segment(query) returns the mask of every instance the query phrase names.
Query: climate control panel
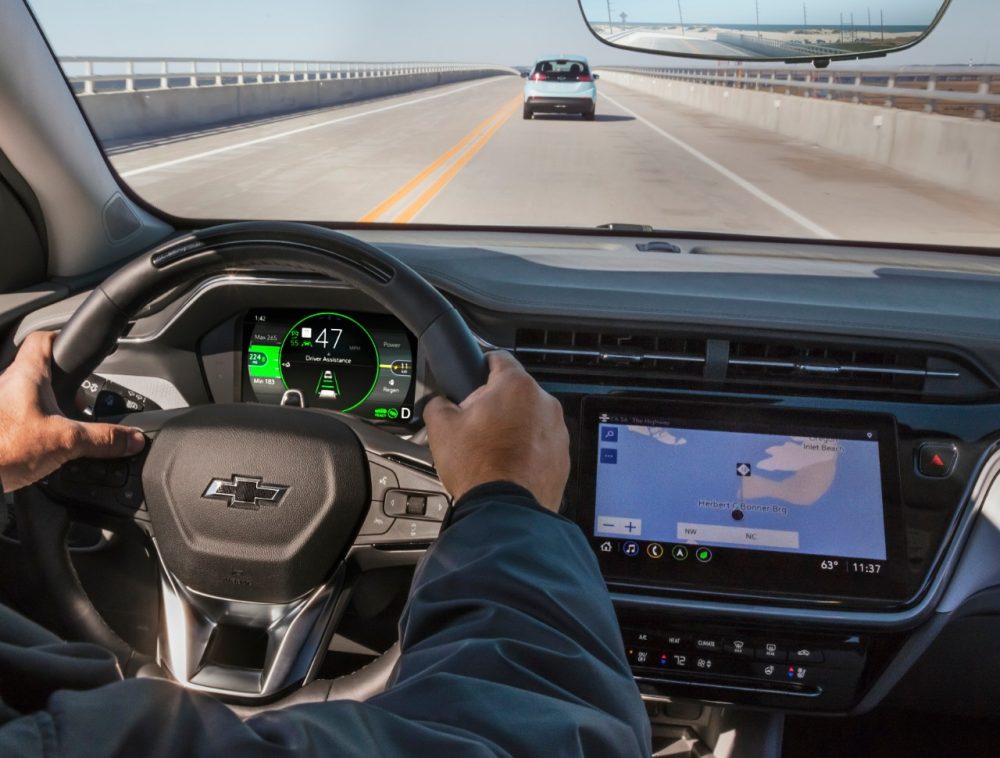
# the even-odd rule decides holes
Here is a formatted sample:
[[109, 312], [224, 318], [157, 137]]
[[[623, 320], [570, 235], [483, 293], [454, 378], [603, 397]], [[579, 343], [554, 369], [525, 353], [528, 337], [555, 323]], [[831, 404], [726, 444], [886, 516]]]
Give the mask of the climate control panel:
[[857, 635], [832, 635], [773, 633], [765, 629], [739, 629], [728, 627], [665, 627], [623, 622], [622, 634], [627, 658], [637, 680], [646, 693], [728, 700], [733, 702], [835, 710], [846, 710], [854, 704], [867, 659], [866, 641]]

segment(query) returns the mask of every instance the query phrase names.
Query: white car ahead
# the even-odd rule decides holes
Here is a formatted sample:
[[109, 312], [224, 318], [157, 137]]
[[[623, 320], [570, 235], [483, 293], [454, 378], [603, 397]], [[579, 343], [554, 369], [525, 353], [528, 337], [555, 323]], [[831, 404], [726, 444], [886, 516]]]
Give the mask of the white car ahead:
[[595, 119], [597, 94], [595, 81], [599, 76], [591, 72], [587, 59], [581, 56], [553, 56], [538, 59], [527, 77], [524, 89], [523, 118], [530, 119], [538, 112], [559, 113], [578, 113], [588, 120]]

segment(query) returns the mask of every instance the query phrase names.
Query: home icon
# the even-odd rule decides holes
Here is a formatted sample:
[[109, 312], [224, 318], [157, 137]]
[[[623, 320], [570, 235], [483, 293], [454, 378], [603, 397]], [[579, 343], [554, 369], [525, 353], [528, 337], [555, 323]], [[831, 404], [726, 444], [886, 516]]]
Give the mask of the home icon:
[[610, 541], [604, 541], [600, 546], [601, 552], [607, 553], [612, 551], [612, 545]]

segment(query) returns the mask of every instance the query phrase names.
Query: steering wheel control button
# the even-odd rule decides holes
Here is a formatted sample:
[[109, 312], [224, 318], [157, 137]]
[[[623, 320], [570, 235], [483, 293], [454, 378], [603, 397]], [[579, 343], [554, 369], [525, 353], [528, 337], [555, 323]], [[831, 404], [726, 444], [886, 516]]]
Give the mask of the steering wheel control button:
[[426, 517], [435, 521], [443, 521], [449, 509], [449, 502], [446, 496], [442, 495], [430, 495], [427, 497], [426, 510]]
[[924, 443], [917, 450], [917, 467], [918, 473], [926, 477], [935, 478], [946, 478], [951, 474], [957, 461], [958, 453], [956, 445], [949, 443]]
[[423, 516], [426, 514], [427, 504], [427, 498], [423, 495], [408, 495], [406, 503], [406, 514], [412, 516]]
[[392, 518], [403, 517], [439, 522], [443, 520], [448, 511], [449, 501], [445, 495], [437, 493], [408, 491], [396, 489], [385, 492], [383, 507], [384, 514]]
[[687, 547], [683, 545], [675, 545], [671, 550], [671, 554], [674, 559], [678, 561], [682, 561], [686, 560], [689, 554], [689, 551]]
[[108, 465], [105, 461], [88, 459], [77, 459], [66, 464], [63, 470], [64, 481], [81, 484], [106, 484], [108, 469]]
[[397, 517], [407, 515], [407, 504], [409, 496], [407, 493], [400, 490], [392, 490], [385, 493], [383, 506], [383, 510], [386, 515], [390, 517]]
[[129, 476], [129, 468], [128, 464], [122, 461], [108, 461], [105, 482], [112, 487], [122, 487], [127, 483]]
[[387, 517], [382, 511], [381, 504], [377, 502], [373, 502], [359, 532], [359, 536], [366, 536], [381, 535], [387, 532], [391, 528], [394, 523], [394, 519]]
[[115, 496], [117, 500], [121, 505], [131, 509], [136, 510], [141, 508], [145, 511], [145, 507], [140, 480], [137, 478], [130, 478], [124, 486], [120, 487], [115, 490]]
[[388, 541], [399, 542], [425, 542], [434, 540], [438, 537], [440, 530], [440, 525], [435, 522], [412, 519], [397, 519], [390, 529], [384, 536]]
[[388, 490], [398, 488], [399, 484], [397, 477], [389, 468], [370, 462], [369, 466], [371, 474], [372, 500], [383, 500]]
[[756, 659], [764, 661], [776, 661], [785, 662], [787, 655], [785, 649], [775, 642], [767, 642], [765, 641], [756, 648]]

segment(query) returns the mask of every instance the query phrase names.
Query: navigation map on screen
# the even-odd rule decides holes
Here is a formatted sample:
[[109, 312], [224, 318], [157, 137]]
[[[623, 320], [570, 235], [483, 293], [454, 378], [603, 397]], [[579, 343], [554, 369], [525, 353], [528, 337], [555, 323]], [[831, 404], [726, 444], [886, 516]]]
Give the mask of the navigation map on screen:
[[861, 432], [858, 439], [846, 439], [608, 423], [601, 423], [599, 429], [594, 536], [833, 556], [886, 560], [886, 547], [878, 438], [874, 432]]

